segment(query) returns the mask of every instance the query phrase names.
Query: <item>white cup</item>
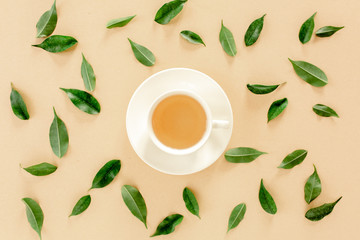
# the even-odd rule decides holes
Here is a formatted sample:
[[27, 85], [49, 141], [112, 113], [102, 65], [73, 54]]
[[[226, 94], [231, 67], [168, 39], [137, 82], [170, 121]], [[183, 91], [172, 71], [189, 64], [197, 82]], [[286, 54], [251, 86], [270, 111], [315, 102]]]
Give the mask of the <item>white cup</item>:
[[[176, 89], [178, 90], [173, 90], [166, 92], [155, 99], [151, 105], [148, 115], [148, 132], [152, 141], [157, 147], [163, 151], [173, 155], [184, 155], [193, 153], [199, 149], [205, 144], [208, 139], [213, 128], [230, 128], [230, 122], [226, 120], [213, 120], [210, 109], [207, 103], [200, 96], [193, 92], [188, 90], [182, 89]], [[156, 136], [153, 129], [152, 123], [152, 119], [154, 111], [159, 103], [163, 100], [168, 97], [172, 96], [175, 95], [185, 95], [191, 97], [197, 101], [201, 105], [205, 112], [206, 116], [206, 129], [201, 139], [197, 143], [192, 146], [188, 148], [182, 149], [178, 149], [172, 148], [163, 144]]]

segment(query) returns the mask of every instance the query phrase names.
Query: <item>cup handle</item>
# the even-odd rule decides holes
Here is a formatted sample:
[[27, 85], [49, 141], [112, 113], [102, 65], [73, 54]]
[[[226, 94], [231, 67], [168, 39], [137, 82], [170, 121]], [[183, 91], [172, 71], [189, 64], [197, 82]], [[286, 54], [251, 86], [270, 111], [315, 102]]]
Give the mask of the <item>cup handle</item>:
[[226, 120], [213, 120], [212, 123], [212, 127], [215, 128], [221, 128], [226, 129], [230, 127], [230, 122]]

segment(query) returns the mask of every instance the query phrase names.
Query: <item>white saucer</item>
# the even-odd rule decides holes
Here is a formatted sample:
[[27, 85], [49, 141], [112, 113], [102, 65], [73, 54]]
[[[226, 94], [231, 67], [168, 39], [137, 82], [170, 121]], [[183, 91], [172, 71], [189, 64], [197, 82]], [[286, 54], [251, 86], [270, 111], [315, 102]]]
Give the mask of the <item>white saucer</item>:
[[[195, 70], [184, 68], [171, 68], [157, 73], [151, 76], [147, 79], [137, 88], [130, 101], [127, 109], [126, 124], [127, 132], [130, 142], [138, 156], [146, 163], [153, 168], [164, 173], [176, 175], [182, 175], [194, 173], [202, 170], [208, 167], [212, 164], [222, 155], [228, 144], [232, 133], [233, 123], [233, 116], [230, 103], [225, 93], [219, 85], [211, 78], [203, 73]], [[149, 110], [152, 103], [158, 96], [165, 92], [176, 89], [184, 89], [192, 91], [201, 96], [207, 102], [214, 120], [227, 120], [230, 124], [229, 128], [220, 128], [212, 129], [210, 136], [206, 143], [198, 150], [192, 154], [178, 156], [167, 153], [159, 149], [150, 138], [147, 127], [147, 119]]]

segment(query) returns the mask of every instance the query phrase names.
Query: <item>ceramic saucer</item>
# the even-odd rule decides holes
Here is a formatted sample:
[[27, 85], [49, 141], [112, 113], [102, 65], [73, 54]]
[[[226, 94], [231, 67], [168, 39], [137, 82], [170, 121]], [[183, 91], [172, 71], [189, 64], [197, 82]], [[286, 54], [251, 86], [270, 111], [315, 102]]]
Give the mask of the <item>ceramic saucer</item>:
[[[127, 109], [126, 122], [127, 133], [131, 144], [138, 156], [147, 164], [158, 171], [169, 174], [178, 175], [182, 175], [194, 173], [202, 170], [208, 167], [212, 164], [222, 155], [228, 144], [231, 136], [233, 124], [233, 116], [230, 103], [225, 93], [219, 85], [210, 77], [199, 71], [185, 68], [171, 68], [157, 73], [151, 76], [147, 79], [137, 88], [130, 101]], [[207, 141], [202, 147], [195, 152], [185, 155], [173, 155], [165, 152], [156, 146], [150, 138], [148, 130], [148, 116], [151, 105], [157, 97], [166, 92], [178, 89], [183, 89], [191, 91], [197, 94], [203, 98], [209, 106], [213, 119], [224, 120], [229, 121], [229, 128], [213, 128]]]

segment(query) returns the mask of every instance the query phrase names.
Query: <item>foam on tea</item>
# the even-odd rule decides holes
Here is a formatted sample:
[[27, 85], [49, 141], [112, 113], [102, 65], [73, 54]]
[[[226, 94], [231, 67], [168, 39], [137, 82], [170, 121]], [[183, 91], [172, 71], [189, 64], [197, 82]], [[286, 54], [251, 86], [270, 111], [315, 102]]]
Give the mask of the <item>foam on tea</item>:
[[206, 114], [203, 108], [199, 102], [193, 98], [186, 95], [173, 95], [162, 100], [156, 107], [152, 116], [152, 127], [156, 137], [160, 142], [169, 147], [177, 149], [183, 149], [191, 147], [201, 140], [206, 129]]

